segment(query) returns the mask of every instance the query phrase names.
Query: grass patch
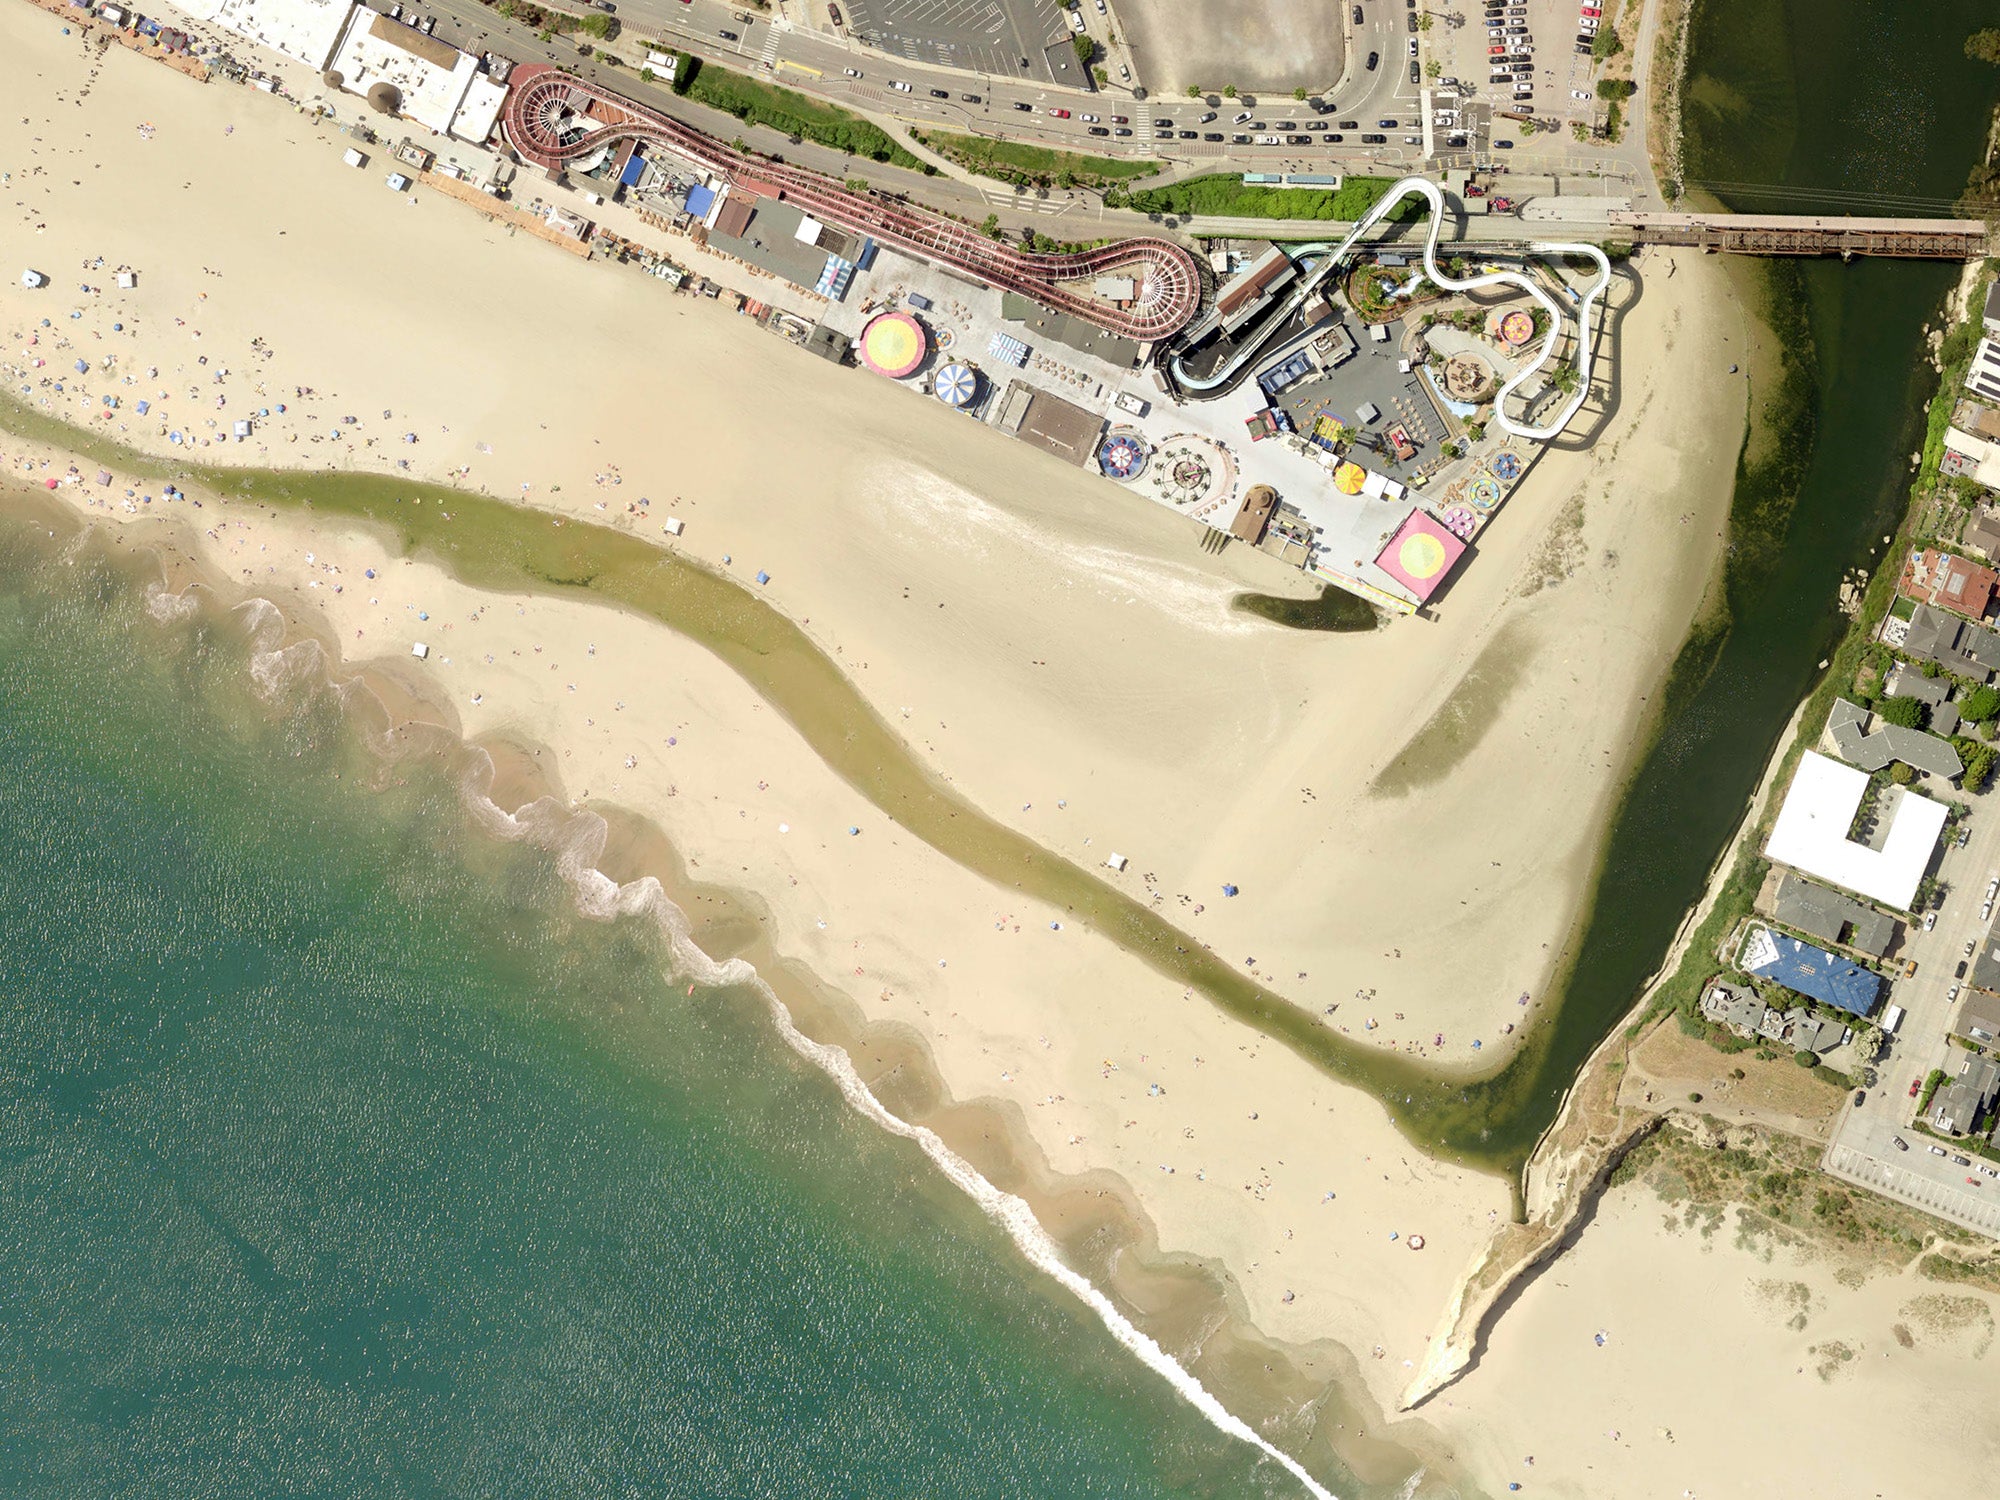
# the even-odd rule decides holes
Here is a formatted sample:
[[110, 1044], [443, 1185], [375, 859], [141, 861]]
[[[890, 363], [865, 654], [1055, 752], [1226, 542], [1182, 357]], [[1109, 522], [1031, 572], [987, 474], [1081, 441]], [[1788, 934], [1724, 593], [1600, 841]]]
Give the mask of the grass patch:
[[[1123, 205], [1139, 212], [1291, 220], [1325, 220], [1347, 222], [1358, 220], [1382, 198], [1394, 179], [1360, 176], [1347, 178], [1337, 190], [1246, 186], [1236, 174], [1213, 174], [1161, 187], [1137, 190], [1116, 198], [1107, 193], [1107, 206]], [[1391, 222], [1407, 222], [1418, 218], [1426, 209], [1418, 199], [1408, 199], [1389, 214]]]
[[938, 132], [917, 136], [926, 146], [975, 173], [1008, 182], [1027, 185], [1102, 186], [1155, 174], [1160, 170], [1159, 162], [1139, 159], [1119, 159], [1068, 152], [1029, 144]]
[[759, 125], [868, 159], [933, 174], [935, 169], [918, 160], [879, 127], [852, 114], [790, 90], [757, 81], [718, 67], [708, 68], [692, 57], [686, 59], [675, 92], [731, 115], [749, 125]]
[[1232, 599], [1232, 608], [1290, 628], [1313, 631], [1350, 632], [1374, 630], [1379, 622], [1376, 612], [1367, 602], [1343, 589], [1326, 586], [1317, 598], [1307, 599], [1251, 593], [1239, 594]]

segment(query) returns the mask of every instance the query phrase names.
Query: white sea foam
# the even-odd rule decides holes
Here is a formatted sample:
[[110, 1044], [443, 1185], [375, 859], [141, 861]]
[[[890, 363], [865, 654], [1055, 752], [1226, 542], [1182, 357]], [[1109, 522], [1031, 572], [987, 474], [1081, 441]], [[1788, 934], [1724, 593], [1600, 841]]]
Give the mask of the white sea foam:
[[738, 959], [717, 963], [691, 940], [685, 916], [651, 875], [621, 885], [595, 867], [607, 830], [602, 818], [543, 799], [511, 815], [484, 795], [470, 775], [463, 786], [466, 800], [483, 826], [505, 838], [530, 840], [556, 853], [559, 869], [574, 889], [579, 910], [593, 919], [651, 918], [668, 939], [678, 974], [704, 986], [748, 986], [763, 997], [780, 1036], [795, 1052], [825, 1071], [854, 1110], [887, 1132], [914, 1142], [947, 1178], [1005, 1232], [1030, 1263], [1065, 1287], [1097, 1316], [1115, 1340], [1166, 1381], [1217, 1429], [1254, 1447], [1293, 1476], [1315, 1500], [1337, 1500], [1297, 1462], [1232, 1413], [1162, 1346], [1132, 1323], [1100, 1288], [1068, 1265], [1026, 1201], [995, 1186], [929, 1128], [911, 1124], [888, 1110], [865, 1084], [844, 1048], [811, 1039], [797, 1028], [788, 1009], [750, 964]]
[[[502, 839], [528, 841], [553, 853], [583, 915], [604, 922], [628, 916], [653, 920], [668, 941], [677, 974], [705, 987], [752, 987], [765, 1001], [779, 1035], [796, 1053], [822, 1069], [858, 1113], [889, 1133], [911, 1141], [1006, 1234], [1030, 1263], [1065, 1287], [1097, 1316], [1116, 1341], [1167, 1382], [1218, 1430], [1251, 1445], [1290, 1474], [1317, 1500], [1338, 1500], [1297, 1462], [1236, 1416], [1155, 1340], [1134, 1325], [1094, 1283], [1070, 1267], [1025, 1200], [995, 1186], [929, 1128], [911, 1124], [888, 1110], [866, 1085], [845, 1049], [811, 1039], [798, 1029], [788, 1009], [750, 964], [738, 959], [717, 963], [693, 942], [685, 916], [651, 875], [621, 885], [597, 868], [608, 828], [602, 817], [543, 798], [511, 814], [484, 794], [493, 764], [476, 746], [460, 786], [463, 801], [480, 825]], [[310, 674], [327, 683], [325, 652], [311, 639], [284, 645], [285, 622], [281, 611], [268, 600], [253, 597], [236, 607], [251, 642], [250, 672], [260, 692], [270, 698]], [[350, 685], [334, 683], [344, 699]]]

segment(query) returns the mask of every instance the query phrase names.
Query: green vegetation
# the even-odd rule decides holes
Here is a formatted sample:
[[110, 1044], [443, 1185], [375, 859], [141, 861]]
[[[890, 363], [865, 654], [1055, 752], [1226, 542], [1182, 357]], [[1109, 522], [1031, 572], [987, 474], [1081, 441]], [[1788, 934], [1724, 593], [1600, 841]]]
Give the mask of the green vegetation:
[[1637, 83], [1631, 80], [1609, 79], [1600, 79], [1595, 87], [1598, 98], [1612, 101], [1629, 99], [1637, 94]]
[[1961, 719], [1977, 723], [1983, 723], [2000, 715], [2000, 690], [1983, 685], [1976, 688], [1958, 704]]
[[1303, 102], [1307, 96], [1307, 91], [1302, 85], [1294, 89], [1293, 94], [1293, 98], [1297, 101]]
[[1325, 587], [1315, 600], [1258, 594], [1239, 594], [1232, 599], [1233, 608], [1291, 628], [1314, 631], [1347, 632], [1374, 630], [1379, 622], [1374, 609], [1360, 598], [1339, 588]]
[[1970, 1284], [1992, 1290], [2000, 1290], [2000, 1266], [1991, 1261], [1973, 1262], [1960, 1259], [1955, 1256], [1934, 1252], [1924, 1255], [1918, 1262], [1917, 1271], [1920, 1276], [1933, 1281]]
[[919, 171], [934, 172], [875, 125], [849, 113], [796, 92], [757, 81], [719, 67], [709, 68], [693, 57], [687, 59], [675, 84], [675, 92], [734, 116], [748, 125], [760, 125], [851, 154]]
[[1624, 50], [1622, 41], [1612, 27], [1606, 26], [1601, 28], [1592, 41], [1591, 50], [1593, 59], [1598, 62], [1603, 62], [1619, 54]]
[[1237, 87], [1233, 84], [1229, 84], [1224, 87], [1221, 92], [1224, 98], [1235, 99], [1238, 94]]
[[1954, 737], [1952, 741], [1965, 766], [1961, 784], [1968, 791], [1977, 792], [1983, 790], [1991, 778], [1997, 754], [1995, 745], [1964, 737]]
[[1977, 31], [1968, 36], [1964, 45], [1965, 54], [1970, 58], [2000, 66], [2000, 29], [1989, 29]]
[[599, 40], [610, 40], [619, 33], [620, 25], [615, 18], [600, 12], [594, 12], [581, 20], [578, 29], [587, 35]]
[[1908, 728], [1922, 728], [1924, 704], [1916, 698], [1904, 696], [1889, 696], [1878, 700], [1874, 709], [1887, 723]]
[[1202, 91], [1200, 85], [1191, 83], [1186, 88], [1185, 92], [1187, 97], [1192, 98], [1197, 98], [1201, 97]]
[[1080, 63], [1088, 68], [1095, 54], [1095, 42], [1086, 35], [1077, 35], [1072, 38], [1073, 49]]
[[1942, 1069], [1934, 1068], [1925, 1078], [1914, 1113], [1921, 1115], [1928, 1110], [1936, 1090], [1944, 1083], [1946, 1075]]
[[[1124, 206], [1146, 213], [1346, 222], [1356, 221], [1380, 200], [1394, 179], [1375, 177], [1348, 177], [1337, 190], [1246, 186], [1236, 174], [1214, 174], [1192, 178], [1166, 186], [1106, 197], [1107, 206]], [[1425, 211], [1416, 199], [1407, 200], [1389, 214], [1392, 222], [1407, 222]]]
[[1157, 173], [1161, 165], [1157, 161], [1091, 156], [1018, 142], [937, 132], [919, 133], [916, 138], [933, 151], [978, 174], [1023, 186], [1084, 186], [1101, 187]]

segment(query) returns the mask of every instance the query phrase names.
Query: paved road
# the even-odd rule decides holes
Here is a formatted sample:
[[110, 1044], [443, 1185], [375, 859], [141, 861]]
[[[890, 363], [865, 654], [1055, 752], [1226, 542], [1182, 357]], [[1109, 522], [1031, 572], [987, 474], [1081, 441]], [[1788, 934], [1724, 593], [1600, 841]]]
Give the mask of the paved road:
[[[1963, 1053], [1949, 1046], [1945, 1036], [1956, 1003], [1948, 998], [1958, 963], [1967, 962], [1966, 944], [1978, 942], [1988, 928], [1979, 915], [1987, 883], [2000, 869], [2000, 794], [1960, 795], [1973, 805], [1967, 847], [1944, 852], [1938, 878], [1950, 888], [1932, 932], [1913, 925], [1902, 955], [1918, 962], [1917, 975], [1895, 983], [1892, 999], [1906, 1011], [1886, 1057], [1877, 1063], [1878, 1082], [1860, 1107], [1850, 1098], [1835, 1121], [1824, 1165], [1831, 1173], [1995, 1237], [2000, 1237], [2000, 1181], [1930, 1151], [1931, 1137], [1907, 1129], [1914, 1103], [1908, 1089], [1935, 1067], [1955, 1068]], [[1899, 1135], [1908, 1145], [1907, 1151], [1893, 1145]]]
[[[1216, 169], [1350, 171], [1376, 164], [1393, 171], [1419, 158], [1420, 148], [1404, 145], [1402, 134], [1419, 129], [1420, 91], [1408, 81], [1402, 15], [1380, 0], [1368, 0], [1365, 44], [1319, 115], [1287, 96], [1257, 99], [1254, 115], [1272, 125], [1289, 119], [1314, 142], [1308, 147], [1201, 140], [1199, 136], [1251, 134], [1232, 120], [1245, 103], [1218, 98], [1212, 122], [1199, 120], [1212, 107], [1190, 98], [1144, 98], [1117, 81], [1102, 91], [1086, 87], [1077, 69], [1073, 85], [1049, 82], [1019, 68], [1017, 52], [1012, 73], [943, 67], [925, 57], [868, 48], [848, 34], [820, 32], [714, 0], [620, 0], [618, 14], [628, 36], [664, 38], [682, 49], [816, 96], [910, 124], [1104, 154], [1201, 163]], [[1398, 120], [1387, 147], [1363, 148], [1357, 135], [1376, 131], [1379, 117]], [[1156, 119], [1172, 119], [1176, 134], [1168, 141], [1153, 131]], [[1096, 34], [1106, 32], [1106, 20], [1087, 7], [1086, 20]], [[1362, 66], [1369, 48], [1382, 52], [1381, 65], [1371, 73]], [[1337, 130], [1343, 117], [1360, 122], [1352, 131]], [[1328, 146], [1322, 135], [1345, 134], [1343, 143]], [[1128, 137], [1090, 132], [1132, 130]]]

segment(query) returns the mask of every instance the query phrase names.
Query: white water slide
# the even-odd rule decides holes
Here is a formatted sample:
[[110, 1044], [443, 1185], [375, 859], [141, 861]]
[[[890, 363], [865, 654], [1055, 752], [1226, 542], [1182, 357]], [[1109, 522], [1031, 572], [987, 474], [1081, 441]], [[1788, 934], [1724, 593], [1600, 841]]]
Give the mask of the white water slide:
[[[1440, 287], [1454, 292], [1504, 284], [1520, 288], [1533, 298], [1550, 317], [1549, 333], [1533, 358], [1503, 385], [1494, 399], [1494, 420], [1510, 435], [1541, 443], [1553, 439], [1567, 426], [1588, 396], [1594, 345], [1592, 318], [1596, 301], [1610, 285], [1610, 264], [1599, 246], [1585, 243], [1534, 242], [1529, 252], [1544, 255], [1578, 255], [1596, 262], [1597, 279], [1577, 300], [1572, 313], [1577, 322], [1576, 358], [1577, 388], [1549, 422], [1532, 426], [1508, 415], [1504, 403], [1516, 389], [1548, 365], [1561, 338], [1565, 311], [1531, 276], [1519, 271], [1497, 271], [1460, 279], [1450, 276], [1438, 264], [1435, 253], [1444, 218], [1444, 198], [1440, 187], [1424, 178], [1410, 176], [1395, 183], [1307, 277], [1290, 300], [1300, 306], [1319, 281], [1343, 263], [1355, 244], [1408, 196], [1422, 196], [1429, 205], [1430, 217], [1423, 249], [1424, 273]], [[1193, 391], [1212, 389], [1228, 381], [1257, 351], [1249, 348], [1204, 379], [1187, 376], [1176, 357], [1173, 374], [1184, 387]]]

